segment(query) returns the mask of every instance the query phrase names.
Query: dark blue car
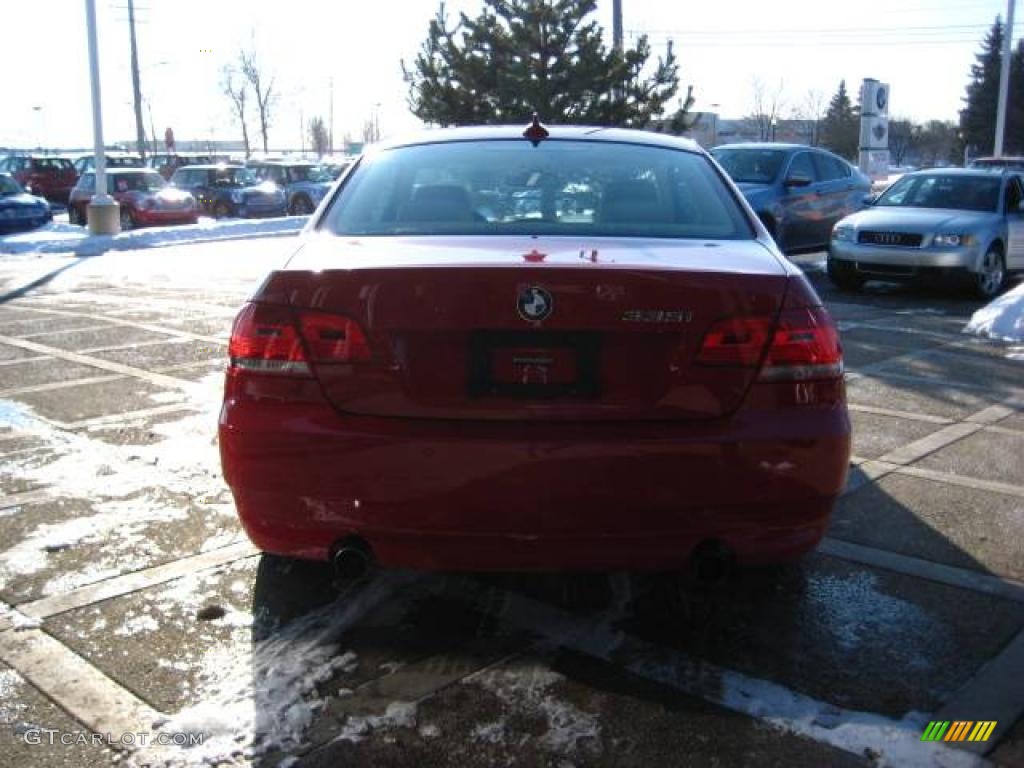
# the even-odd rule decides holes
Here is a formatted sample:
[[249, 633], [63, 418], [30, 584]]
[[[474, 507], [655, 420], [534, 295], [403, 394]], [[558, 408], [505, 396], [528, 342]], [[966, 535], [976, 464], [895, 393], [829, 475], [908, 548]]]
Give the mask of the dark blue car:
[[0, 234], [4, 234], [32, 230], [52, 221], [52, 211], [46, 199], [28, 194], [9, 174], [0, 173]]
[[823, 149], [801, 145], [769, 143], [721, 145], [710, 152], [736, 184], [784, 253], [827, 249], [833, 225], [840, 219], [863, 208], [871, 187], [870, 179], [845, 160]]

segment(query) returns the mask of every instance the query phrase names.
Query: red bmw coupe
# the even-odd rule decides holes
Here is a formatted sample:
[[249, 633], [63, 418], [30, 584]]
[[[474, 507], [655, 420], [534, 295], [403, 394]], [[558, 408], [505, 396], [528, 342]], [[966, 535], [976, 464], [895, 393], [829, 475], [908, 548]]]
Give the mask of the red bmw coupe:
[[737, 564], [791, 560], [817, 545], [846, 476], [851, 441], [840, 344], [835, 325], [803, 274], [784, 258], [726, 174], [691, 141], [652, 133], [587, 127], [544, 127], [442, 129], [376, 148], [362, 157], [314, 215], [289, 259], [266, 280], [234, 320], [220, 429], [222, 466], [248, 536], [264, 552], [335, 562], [341, 573], [356, 573], [368, 563], [426, 569], [515, 570], [675, 569], [700, 552], [727, 553]]

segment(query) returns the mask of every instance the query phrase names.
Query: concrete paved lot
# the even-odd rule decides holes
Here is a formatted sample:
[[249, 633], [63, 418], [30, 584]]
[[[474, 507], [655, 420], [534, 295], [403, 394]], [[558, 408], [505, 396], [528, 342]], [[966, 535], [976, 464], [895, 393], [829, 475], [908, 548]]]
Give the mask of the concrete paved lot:
[[[234, 311], [289, 243], [274, 240], [111, 253], [90, 259], [17, 257], [0, 262], [0, 766], [98, 766], [126, 760], [134, 764], [377, 765], [780, 765], [1024, 765], [1024, 365], [1008, 358], [1008, 349], [959, 334], [976, 303], [954, 294], [873, 287], [857, 296], [838, 295], [822, 280], [818, 256], [801, 260], [841, 324], [856, 440], [849, 484], [821, 550], [796, 567], [745, 572], [713, 588], [651, 576], [490, 576], [389, 573], [337, 596], [324, 569], [259, 556], [246, 544], [220, 476], [214, 437], [224, 349]], [[927, 721], [998, 721], [992, 739], [969, 750], [920, 742]], [[203, 734], [204, 743], [187, 748], [141, 746], [159, 735]]]

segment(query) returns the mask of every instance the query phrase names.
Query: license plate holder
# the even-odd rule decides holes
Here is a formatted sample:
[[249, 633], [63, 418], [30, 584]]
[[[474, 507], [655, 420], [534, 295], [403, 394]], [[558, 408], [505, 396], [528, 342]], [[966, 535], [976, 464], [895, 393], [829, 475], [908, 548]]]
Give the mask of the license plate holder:
[[478, 397], [494, 396], [526, 399], [591, 398], [599, 395], [598, 364], [599, 337], [596, 333], [578, 332], [489, 331], [472, 333], [470, 341], [470, 372], [468, 389], [471, 396]]

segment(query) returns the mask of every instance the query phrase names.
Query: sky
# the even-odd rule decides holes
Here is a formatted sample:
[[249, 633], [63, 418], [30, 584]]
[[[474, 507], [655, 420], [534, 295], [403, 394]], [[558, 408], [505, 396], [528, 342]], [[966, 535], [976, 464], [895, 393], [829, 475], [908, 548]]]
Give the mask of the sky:
[[[274, 76], [279, 98], [270, 130], [270, 148], [297, 148], [306, 143], [301, 126], [316, 114], [328, 122], [333, 83], [335, 145], [347, 134], [358, 141], [365, 121], [377, 117], [384, 137], [416, 129], [420, 123], [408, 110], [400, 62], [413, 59], [439, 6], [437, 0], [338, 2], [324, 0], [137, 0], [137, 31], [146, 131], [161, 137], [170, 126], [179, 140], [240, 139], [220, 86], [223, 67], [236, 61], [241, 48], [254, 49], [266, 72]], [[814, 92], [827, 100], [844, 78], [854, 99], [864, 76], [891, 83], [891, 117], [956, 120], [975, 53], [997, 14], [1006, 14], [1008, 0], [860, 0], [854, 4], [827, 0], [734, 0], [730, 3], [622, 0], [627, 44], [648, 33], [655, 54], [663, 54], [668, 40], [673, 40], [680, 67], [681, 92], [692, 83], [698, 111], [716, 111], [724, 118], [739, 118], [751, 111], [755, 78], [792, 108], [804, 104]], [[85, 0], [36, 0], [4, 3], [4, 68], [0, 83], [0, 146], [73, 148], [92, 146]], [[105, 140], [110, 143], [135, 137], [126, 0], [96, 0]], [[447, 0], [448, 14], [479, 12], [483, 0]], [[611, 44], [611, 0], [599, 0], [596, 15]], [[1024, 29], [1024, 10], [1017, 3], [1014, 40]], [[256, 136], [256, 120], [250, 117], [250, 136]]]

